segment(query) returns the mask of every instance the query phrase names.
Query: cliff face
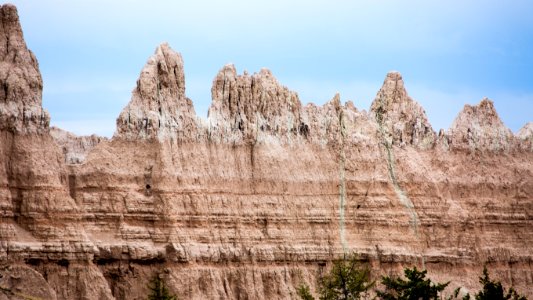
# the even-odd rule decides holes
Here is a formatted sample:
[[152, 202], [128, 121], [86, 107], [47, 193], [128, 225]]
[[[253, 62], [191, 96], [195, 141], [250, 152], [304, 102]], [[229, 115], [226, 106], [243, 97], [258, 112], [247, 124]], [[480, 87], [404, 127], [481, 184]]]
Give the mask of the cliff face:
[[56, 127], [50, 127], [50, 134], [57, 144], [62, 150], [65, 157], [65, 164], [79, 164], [84, 162], [88, 154], [94, 147], [100, 143], [108, 140], [107, 138], [98, 136], [94, 134], [89, 136], [77, 136], [74, 134]]
[[27, 49], [23, 36], [17, 12], [15, 6], [5, 5], [1, 8], [0, 39], [0, 78], [2, 78], [2, 86], [0, 89], [0, 129], [4, 130], [15, 131], [36, 132], [48, 128], [50, 118], [47, 112], [43, 110], [41, 105], [42, 99], [42, 80], [37, 61], [33, 53]]
[[[460, 286], [475, 292], [479, 287], [477, 280], [485, 262], [494, 276], [530, 296], [533, 274], [531, 247], [533, 239], [533, 151], [528, 126], [515, 137], [503, 124], [488, 99], [475, 106], [466, 106], [448, 131], [435, 134], [422, 108], [407, 95], [400, 73], [388, 73], [369, 113], [357, 110], [351, 101], [343, 105], [338, 94], [322, 106], [302, 105], [296, 94], [280, 84], [267, 69], [252, 75], [238, 75], [232, 65], [224, 66], [213, 81], [213, 101], [207, 121], [199, 120], [186, 94], [182, 57], [163, 43], [143, 68], [130, 102], [117, 119], [117, 131], [110, 141], [76, 138], [58, 130], [48, 130], [48, 118], [11, 118], [28, 107], [44, 116], [40, 100], [41, 84], [29, 89], [33, 78], [40, 78], [35, 60], [18, 60], [4, 56], [0, 72], [11, 73], [3, 69], [35, 70], [35, 77], [20, 77], [20, 85], [9, 85], [12, 90], [25, 90], [9, 99], [11, 125], [0, 127], [0, 296], [9, 299], [21, 294], [48, 299], [146, 299], [148, 281], [158, 273], [181, 299], [288, 299], [296, 297], [296, 287], [304, 281], [313, 287], [329, 262], [347, 252], [357, 252], [378, 274], [399, 273], [405, 265], [427, 268], [432, 279], [451, 282], [452, 287]], [[2, 36], [17, 36], [19, 43], [14, 53], [31, 53], [25, 48], [14, 6], [2, 5]], [[83, 153], [85, 160], [72, 164]], [[7, 80], [0, 76], [0, 87]]]
[[[13, 5], [1, 5], [0, 10], [1, 37], [0, 84], [3, 88], [0, 103], [0, 259], [0, 282], [2, 297], [18, 299], [22, 297], [40, 297], [46, 299], [62, 298], [67, 299], [81, 297], [86, 294], [96, 298], [99, 292], [110, 294], [104, 278], [93, 265], [73, 264], [68, 273], [64, 267], [71, 261], [89, 261], [93, 258], [94, 246], [81, 226], [81, 211], [70, 193], [68, 183], [68, 174], [64, 164], [64, 157], [49, 133], [49, 116], [41, 106], [42, 82], [35, 57], [25, 46], [16, 9]], [[83, 290], [86, 281], [94, 285], [89, 289]]]

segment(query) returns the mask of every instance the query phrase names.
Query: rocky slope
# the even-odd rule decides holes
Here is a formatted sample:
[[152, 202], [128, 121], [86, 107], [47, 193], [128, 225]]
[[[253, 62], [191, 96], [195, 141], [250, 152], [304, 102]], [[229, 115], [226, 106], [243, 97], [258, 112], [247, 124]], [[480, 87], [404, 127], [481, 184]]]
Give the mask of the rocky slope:
[[[357, 110], [351, 102], [343, 104], [338, 94], [323, 106], [302, 105], [296, 94], [279, 83], [269, 71], [239, 75], [231, 64], [222, 68], [213, 81], [213, 101], [207, 122], [198, 118], [186, 94], [182, 57], [165, 44], [158, 47], [141, 72], [131, 101], [118, 117], [116, 133], [111, 140], [98, 143], [80, 141], [48, 127], [49, 118], [41, 106], [42, 85], [36, 60], [25, 46], [15, 8], [10, 5], [0, 6], [3, 41], [2, 53], [0, 85], [8, 87], [2, 102], [0, 136], [0, 299], [30, 297], [48, 299], [146, 299], [148, 282], [154, 276], [160, 276], [181, 299], [288, 299], [296, 297], [295, 288], [304, 281], [312, 286], [331, 261], [346, 252], [357, 252], [378, 274], [399, 273], [405, 265], [427, 268], [431, 278], [472, 291], [479, 289], [477, 279], [485, 263], [496, 277], [532, 297], [533, 272], [531, 246], [533, 242], [533, 150], [527, 126], [516, 138], [502, 123], [489, 99], [462, 110], [449, 131], [435, 134], [422, 108], [408, 96], [400, 73], [389, 72], [369, 112]], [[81, 152], [88, 153], [80, 164], [68, 164]]]

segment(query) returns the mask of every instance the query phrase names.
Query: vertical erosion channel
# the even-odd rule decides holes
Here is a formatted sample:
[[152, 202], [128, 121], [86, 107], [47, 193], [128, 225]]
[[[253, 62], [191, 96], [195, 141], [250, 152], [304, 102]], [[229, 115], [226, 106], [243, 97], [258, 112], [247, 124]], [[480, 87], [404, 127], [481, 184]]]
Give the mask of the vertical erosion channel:
[[345, 164], [346, 158], [344, 149], [345, 143], [345, 138], [346, 132], [343, 112], [340, 108], [339, 119], [339, 124], [341, 136], [340, 151], [339, 176], [340, 180], [339, 185], [339, 219], [340, 235], [340, 239], [343, 250], [343, 254], [347, 254], [347, 244], [345, 236], [345, 210], [346, 194], [345, 171]]
[[395, 170], [394, 155], [392, 147], [393, 143], [393, 139], [383, 124], [384, 112], [383, 108], [385, 105], [383, 97], [380, 98], [381, 103], [375, 114], [378, 125], [379, 131], [386, 154], [387, 166], [389, 175], [395, 192], [401, 204], [406, 208], [411, 220], [410, 221], [410, 225], [416, 237], [418, 238], [418, 229], [419, 219], [417, 214], [414, 208], [414, 205], [405, 192], [400, 186], [398, 182], [396, 172]]

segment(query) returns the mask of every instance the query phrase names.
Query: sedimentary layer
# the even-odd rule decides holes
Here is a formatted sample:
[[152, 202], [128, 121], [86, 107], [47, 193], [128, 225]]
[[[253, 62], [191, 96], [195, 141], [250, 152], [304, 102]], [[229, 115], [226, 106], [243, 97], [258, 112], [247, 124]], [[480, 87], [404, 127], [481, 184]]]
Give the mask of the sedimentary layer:
[[295, 299], [297, 286], [306, 282], [314, 290], [317, 280], [333, 260], [353, 251], [372, 267], [374, 276], [400, 273], [403, 267], [416, 265], [429, 271], [429, 276], [436, 281], [452, 281], [451, 286], [474, 292], [480, 287], [477, 280], [485, 263], [497, 279], [532, 297], [533, 271], [531, 247], [533, 243], [533, 132], [529, 123], [515, 136], [501, 121], [491, 100], [484, 99], [477, 105], [466, 105], [449, 130], [435, 133], [422, 107], [408, 95], [401, 75], [397, 71], [387, 74], [369, 112], [358, 110], [351, 101], [343, 104], [338, 94], [322, 106], [302, 104], [297, 94], [278, 82], [266, 68], [255, 74], [238, 74], [232, 65], [224, 66], [213, 79], [212, 103], [207, 120], [199, 118], [186, 94], [183, 60], [168, 44], [160, 45], [141, 72], [131, 100], [118, 117], [113, 139], [81, 138], [48, 127], [49, 118], [41, 103], [42, 82], [36, 59], [25, 45], [14, 5], [0, 6], [0, 59], [0, 163], [0, 298], [30, 297], [48, 299], [146, 299], [149, 280], [158, 275], [180, 299]]

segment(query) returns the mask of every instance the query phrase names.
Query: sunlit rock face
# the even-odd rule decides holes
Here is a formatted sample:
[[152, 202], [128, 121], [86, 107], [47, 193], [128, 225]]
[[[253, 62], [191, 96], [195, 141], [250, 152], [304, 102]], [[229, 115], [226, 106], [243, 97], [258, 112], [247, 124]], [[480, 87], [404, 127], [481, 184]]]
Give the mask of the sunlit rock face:
[[37, 61], [33, 53], [28, 49], [24, 40], [22, 31], [17, 12], [16, 7], [12, 5], [2, 5], [0, 10], [2, 22], [0, 25], [0, 77], [2, 80], [2, 85], [0, 88], [0, 129], [4, 130], [22, 132], [28, 132], [33, 133], [47, 130], [49, 125], [50, 118], [47, 112], [41, 107], [42, 99], [42, 80]]
[[41, 106], [41, 81], [36, 60], [25, 47], [15, 7], [8, 5], [0, 6], [2, 48], [0, 86], [8, 88], [0, 102], [0, 254], [0, 299], [23, 297], [54, 299], [147, 299], [149, 281], [158, 275], [180, 299], [296, 299], [296, 287], [305, 282], [315, 291], [317, 280], [333, 260], [353, 251], [370, 264], [375, 278], [383, 274], [400, 274], [407, 265], [427, 269], [433, 281], [450, 282], [450, 293], [456, 286], [475, 292], [479, 287], [478, 278], [485, 263], [493, 276], [530, 297], [533, 280], [532, 254], [533, 234], [533, 151], [530, 124], [514, 136], [502, 123], [489, 99], [475, 106], [465, 106], [450, 129], [435, 134], [422, 107], [408, 96], [402, 77], [398, 72], [389, 72], [368, 113], [357, 109], [352, 102], [343, 103], [339, 94], [323, 105], [302, 105], [296, 93], [279, 83], [266, 68], [254, 74], [238, 74], [232, 65], [224, 66], [214, 78], [212, 90], [213, 100], [207, 121], [197, 117], [186, 93], [182, 57], [165, 44], [160, 45], [141, 72], [131, 100], [118, 117], [115, 135], [109, 140], [94, 137], [77, 137], [59, 129], [48, 129], [48, 116]]
[[197, 138], [197, 120], [191, 100], [185, 96], [185, 79], [181, 55], [170, 48], [169, 44], [163, 43], [157, 47], [156, 51], [148, 60], [142, 70], [136, 86], [132, 93], [131, 101], [123, 110], [117, 120], [117, 129], [114, 137], [130, 140], [178, 140], [182, 141]]
[[515, 138], [511, 130], [506, 127], [500, 119], [491, 100], [485, 98], [477, 105], [473, 106], [469, 105], [465, 105], [463, 109], [455, 119], [450, 130], [450, 142], [453, 148], [460, 149], [469, 149], [490, 150], [494, 151], [510, 149], [513, 143]]
[[435, 134], [423, 108], [419, 104], [409, 97], [405, 88], [403, 78], [399, 72], [390, 72], [387, 75], [383, 84], [371, 106], [371, 110], [372, 114], [379, 126], [381, 134], [387, 143], [400, 146], [411, 145], [417, 148], [426, 149], [432, 147], [435, 139]]
[[65, 157], [65, 163], [70, 164], [80, 164], [84, 162], [88, 154], [94, 147], [100, 143], [108, 140], [107, 138], [95, 135], [95, 134], [88, 136], [78, 136], [70, 132], [61, 129], [56, 127], [50, 127], [50, 134], [56, 143], [62, 150]]

